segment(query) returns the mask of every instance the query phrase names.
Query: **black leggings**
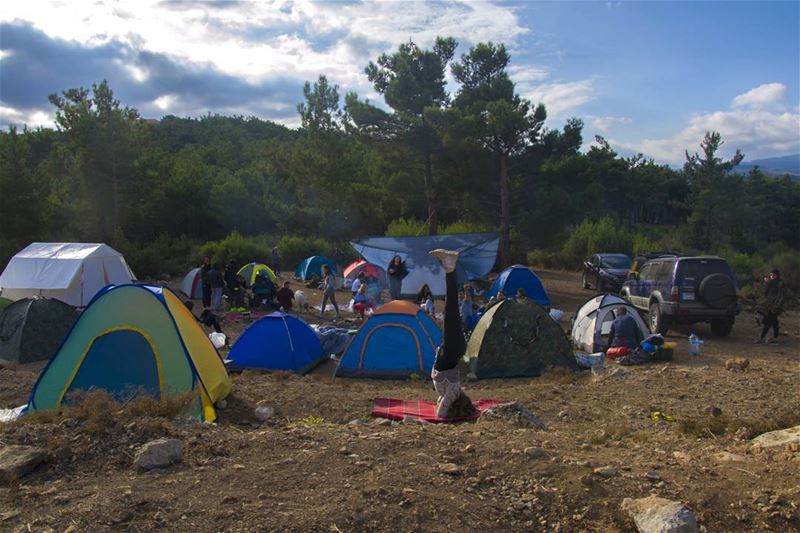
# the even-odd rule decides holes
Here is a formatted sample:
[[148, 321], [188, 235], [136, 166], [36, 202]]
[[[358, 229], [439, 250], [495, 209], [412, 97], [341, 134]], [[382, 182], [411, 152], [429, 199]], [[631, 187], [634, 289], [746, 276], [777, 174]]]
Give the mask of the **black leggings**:
[[463, 332], [458, 303], [458, 297], [457, 276], [455, 272], [446, 273], [446, 294], [444, 320], [443, 344], [438, 351], [434, 367], [438, 371], [449, 370], [456, 367], [460, 358], [464, 355], [466, 348], [466, 343]]
[[763, 327], [761, 335], [761, 339], [765, 338], [770, 328], [773, 328], [774, 338], [777, 339], [779, 334], [779, 324], [778, 315], [773, 312], [769, 312], [765, 314], [763, 321]]

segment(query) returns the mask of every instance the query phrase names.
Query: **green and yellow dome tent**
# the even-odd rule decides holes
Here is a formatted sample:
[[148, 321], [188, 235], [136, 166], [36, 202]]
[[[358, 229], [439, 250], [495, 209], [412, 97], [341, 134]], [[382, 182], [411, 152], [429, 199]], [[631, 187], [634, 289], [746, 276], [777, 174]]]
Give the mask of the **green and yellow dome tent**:
[[138, 394], [148, 394], [156, 398], [190, 392], [197, 393], [197, 400], [191, 407], [191, 414], [205, 421], [213, 421], [216, 417], [214, 403], [223, 398], [230, 392], [231, 382], [221, 358], [191, 312], [172, 291], [166, 288], [140, 284], [109, 286], [97, 294], [74, 325], [39, 377], [31, 393], [28, 411], [59, 409], [73, 391], [105, 390], [122, 402]]

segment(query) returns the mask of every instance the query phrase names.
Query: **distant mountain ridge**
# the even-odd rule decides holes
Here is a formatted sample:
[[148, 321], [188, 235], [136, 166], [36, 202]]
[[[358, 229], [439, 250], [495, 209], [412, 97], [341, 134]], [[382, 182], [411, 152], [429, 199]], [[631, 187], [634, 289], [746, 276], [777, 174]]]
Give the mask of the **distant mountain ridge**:
[[789, 155], [742, 162], [734, 170], [740, 173], [746, 173], [757, 166], [763, 173], [775, 176], [782, 176], [787, 174], [796, 180], [800, 180], [800, 154]]

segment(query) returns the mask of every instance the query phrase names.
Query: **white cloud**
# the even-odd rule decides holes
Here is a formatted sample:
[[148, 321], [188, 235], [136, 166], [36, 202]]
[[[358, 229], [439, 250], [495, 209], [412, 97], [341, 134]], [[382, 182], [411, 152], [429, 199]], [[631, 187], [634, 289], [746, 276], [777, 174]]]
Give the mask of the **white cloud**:
[[553, 82], [530, 86], [523, 89], [524, 84], [520, 84], [520, 91], [523, 96], [535, 104], [540, 102], [544, 103], [547, 110], [549, 119], [565, 118], [578, 108], [590, 101], [594, 98], [594, 88], [592, 79], [587, 79], [571, 82]]
[[735, 97], [732, 102], [733, 107], [748, 107], [758, 109], [768, 108], [774, 106], [783, 102], [786, 94], [787, 88], [784, 84], [778, 83], [769, 83], [761, 85]]
[[[164, 54], [190, 64], [210, 64], [220, 72], [257, 84], [274, 77], [313, 80], [322, 72], [344, 89], [367, 93], [372, 88], [363, 73], [367, 61], [411, 39], [423, 46], [431, 46], [437, 36], [452, 36], [466, 45], [488, 40], [510, 42], [527, 30], [520, 25], [513, 8], [484, 1], [426, 2], [369, 2], [343, 5], [337, 2], [288, 1], [242, 2], [233, 7], [222, 7], [213, 3], [173, 4], [151, 1], [130, 2], [122, 5], [93, 2], [44, 2], [34, 1], [7, 3], [0, 14], [1, 21], [28, 21], [51, 37], [93, 46], [117, 40], [140, 50]], [[134, 80], [146, 80], [147, 73], [133, 66], [126, 68]], [[319, 46], [327, 37], [332, 41], [329, 46]]]
[[23, 124], [31, 128], [43, 127], [46, 128], [55, 128], [54, 116], [48, 111], [37, 109], [29, 110], [25, 111], [5, 106], [0, 103], [0, 125]]
[[685, 149], [692, 153], [700, 150], [699, 145], [707, 131], [716, 131], [720, 133], [724, 142], [721, 152], [722, 157], [730, 157], [737, 149], [741, 149], [747, 159], [761, 158], [800, 152], [800, 109], [789, 112], [773, 112], [756, 109], [738, 109], [729, 111], [721, 111], [693, 116], [686, 127], [673, 136], [665, 139], [647, 139], [636, 143], [614, 142], [616, 146], [636, 152], [640, 152], [661, 162], [680, 164], [685, 161]]
[[586, 117], [590, 122], [591, 126], [600, 133], [606, 133], [615, 126], [625, 125], [629, 125], [633, 123], [632, 119], [628, 117], [606, 116], [598, 117], [588, 116]]

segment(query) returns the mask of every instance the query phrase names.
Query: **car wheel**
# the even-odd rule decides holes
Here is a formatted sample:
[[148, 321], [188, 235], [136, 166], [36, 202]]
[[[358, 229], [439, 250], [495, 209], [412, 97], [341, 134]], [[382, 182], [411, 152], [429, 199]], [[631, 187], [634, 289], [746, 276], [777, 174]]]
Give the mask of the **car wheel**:
[[731, 332], [734, 324], [734, 320], [716, 320], [711, 322], [711, 331], [714, 336], [723, 337], [728, 336]]
[[590, 287], [587, 276], [585, 271], [584, 270], [582, 277], [582, 285], [583, 289], [589, 289]]
[[651, 331], [654, 334], [666, 335], [669, 329], [666, 317], [663, 316], [659, 303], [654, 301], [649, 308], [649, 323]]

